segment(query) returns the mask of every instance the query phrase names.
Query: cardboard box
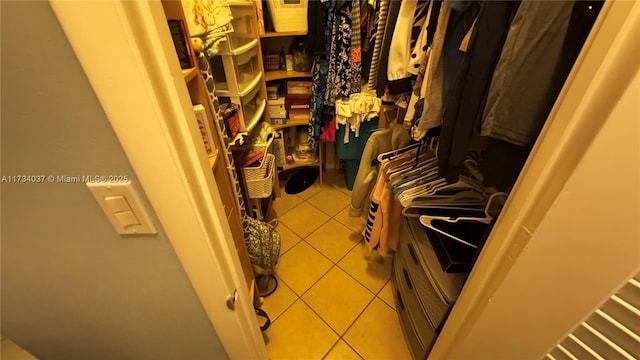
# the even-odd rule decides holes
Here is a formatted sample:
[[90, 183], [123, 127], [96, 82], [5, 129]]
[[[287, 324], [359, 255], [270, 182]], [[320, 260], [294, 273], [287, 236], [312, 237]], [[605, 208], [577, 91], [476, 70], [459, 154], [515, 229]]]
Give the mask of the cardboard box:
[[311, 96], [306, 94], [287, 94], [285, 98], [285, 107], [287, 110], [296, 109], [310, 109]]
[[308, 121], [310, 118], [310, 111], [307, 109], [293, 109], [289, 111], [289, 120], [292, 121]]
[[287, 81], [287, 94], [307, 94], [310, 96], [312, 92], [312, 82], [308, 81]]

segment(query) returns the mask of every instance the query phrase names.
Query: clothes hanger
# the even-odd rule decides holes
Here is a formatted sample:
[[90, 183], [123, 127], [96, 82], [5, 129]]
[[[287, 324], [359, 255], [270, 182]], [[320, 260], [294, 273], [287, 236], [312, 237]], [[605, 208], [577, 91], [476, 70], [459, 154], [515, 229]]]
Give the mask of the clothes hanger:
[[462, 221], [474, 221], [481, 222], [486, 224], [490, 224], [494, 217], [489, 214], [489, 210], [494, 200], [499, 196], [509, 197], [507, 193], [499, 192], [491, 195], [488, 200], [484, 209], [484, 217], [475, 217], [471, 216], [449, 217], [439, 217], [426, 215], [420, 218], [421, 223], [426, 226], [425, 223], [430, 222], [431, 219], [442, 220], [450, 223], [454, 223]]
[[405, 147], [395, 150], [390, 151], [388, 152], [382, 153], [377, 156], [377, 159], [380, 163], [384, 160], [390, 159], [390, 158], [401, 154], [410, 150], [418, 148], [420, 145], [420, 143], [414, 143]]
[[505, 193], [494, 193], [489, 198], [484, 210], [484, 217], [466, 216], [450, 217], [444, 216], [422, 215], [419, 218], [421, 224], [426, 227], [443, 235], [447, 238], [461, 243], [475, 249], [479, 246], [471, 242], [471, 238], [479, 240], [482, 235], [490, 224], [494, 217], [489, 214], [489, 210], [494, 200], [499, 196], [504, 196], [505, 198], [509, 195]]

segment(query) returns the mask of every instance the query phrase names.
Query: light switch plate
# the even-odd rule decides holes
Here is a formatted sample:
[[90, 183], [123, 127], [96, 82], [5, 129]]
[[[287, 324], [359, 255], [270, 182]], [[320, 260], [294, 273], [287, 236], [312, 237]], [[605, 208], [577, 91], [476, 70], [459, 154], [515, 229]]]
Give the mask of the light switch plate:
[[[119, 234], [156, 234], [157, 231], [140, 197], [135, 190], [130, 180], [126, 182], [88, 182], [86, 185], [111, 222], [114, 227]], [[119, 202], [117, 205], [109, 204], [107, 199], [112, 201], [118, 197], [122, 197], [124, 201]], [[124, 226], [135, 222], [130, 219], [137, 219], [139, 224]], [[125, 208], [126, 204], [129, 204], [129, 209]]]

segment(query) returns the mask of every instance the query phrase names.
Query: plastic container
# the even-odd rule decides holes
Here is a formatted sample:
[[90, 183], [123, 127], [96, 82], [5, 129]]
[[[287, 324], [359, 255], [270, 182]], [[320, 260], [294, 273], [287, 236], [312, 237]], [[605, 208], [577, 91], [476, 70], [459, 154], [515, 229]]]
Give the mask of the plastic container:
[[261, 118], [265, 108], [266, 108], [266, 100], [262, 98], [260, 91], [260, 86], [255, 86], [247, 95], [239, 97], [237, 96], [225, 96], [219, 95], [219, 101], [222, 103], [231, 103], [239, 105], [239, 109], [241, 132], [245, 132], [253, 128]]
[[262, 74], [260, 70], [258, 56], [258, 47], [255, 46], [246, 51], [235, 55], [222, 55], [216, 56], [211, 59], [211, 66], [216, 83], [216, 88], [219, 96], [228, 96], [235, 95], [244, 96], [257, 85], [260, 81]]
[[308, 0], [271, 0], [267, 1], [268, 9], [276, 32], [307, 32], [307, 16]]
[[257, 167], [248, 167], [242, 168], [245, 180], [247, 192], [247, 196], [250, 198], [266, 198], [272, 195], [274, 180], [275, 155], [267, 153], [263, 159], [262, 163]]
[[253, 34], [253, 31], [251, 21], [254, 14], [250, 3], [246, 4], [234, 4], [230, 3], [230, 8], [234, 19], [231, 22], [234, 32], [227, 35], [227, 39], [229, 50], [232, 52], [246, 45], [256, 38]]

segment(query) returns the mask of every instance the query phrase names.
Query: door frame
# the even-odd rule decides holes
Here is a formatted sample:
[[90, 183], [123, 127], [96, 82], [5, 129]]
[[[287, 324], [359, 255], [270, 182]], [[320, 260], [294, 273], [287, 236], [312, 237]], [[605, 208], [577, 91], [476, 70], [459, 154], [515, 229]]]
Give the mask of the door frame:
[[[236, 251], [219, 192], [201, 143], [199, 131], [160, 1], [139, 2], [123, 0], [103, 2], [74, 2], [51, 0], [50, 3], [115, 132], [130, 162], [200, 301], [228, 356], [235, 359], [261, 359], [267, 357], [266, 350]], [[227, 307], [227, 300], [237, 294], [233, 310]]]

